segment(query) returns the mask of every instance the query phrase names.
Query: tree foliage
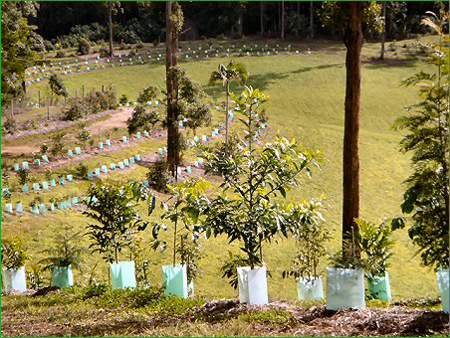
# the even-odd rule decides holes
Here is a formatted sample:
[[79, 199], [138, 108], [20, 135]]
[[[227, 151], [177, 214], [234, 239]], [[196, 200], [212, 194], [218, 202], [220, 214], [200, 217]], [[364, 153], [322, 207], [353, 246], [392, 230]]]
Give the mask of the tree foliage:
[[140, 202], [148, 198], [147, 189], [141, 185], [136, 183], [125, 183], [109, 181], [100, 181], [91, 185], [88, 191], [88, 197], [86, 201], [87, 210], [82, 213], [96, 222], [87, 226], [87, 234], [94, 242], [88, 247], [94, 252], [100, 253], [107, 262], [119, 262], [118, 254], [125, 248], [130, 246], [133, 242], [137, 233], [146, 229], [148, 223], [141, 218], [137, 211]]
[[413, 174], [405, 181], [407, 187], [401, 207], [403, 212], [411, 215], [412, 224], [409, 230], [409, 235], [413, 241], [419, 248], [423, 264], [427, 266], [437, 266], [446, 267], [449, 263], [449, 144], [450, 137], [449, 132], [450, 119], [449, 114], [449, 77], [450, 51], [448, 47], [449, 39], [443, 29], [445, 23], [448, 18], [448, 13], [442, 13], [439, 17], [433, 13], [428, 13], [429, 17], [422, 22], [439, 35], [440, 44], [432, 48], [431, 61], [435, 68], [435, 73], [420, 72], [403, 81], [404, 86], [418, 86], [420, 102], [407, 108], [410, 114], [396, 120], [396, 127], [407, 131], [400, 143], [401, 150], [406, 153], [412, 153]]
[[[263, 264], [263, 243], [271, 243], [277, 235], [288, 237], [290, 231], [289, 213], [284, 206], [276, 202], [275, 198], [279, 195], [286, 198], [288, 190], [299, 183], [300, 173], [310, 173], [309, 166], [314, 163], [318, 153], [302, 148], [294, 139], [290, 141], [281, 137], [277, 137], [274, 142], [265, 144], [261, 146], [256, 144], [257, 132], [257, 123], [261, 116], [261, 106], [269, 98], [257, 89], [246, 87], [240, 95], [231, 94], [237, 106], [236, 110], [241, 116], [240, 120], [245, 128], [245, 137], [239, 141], [239, 146], [232, 152], [230, 148], [227, 157], [217, 153], [212, 149], [205, 148], [203, 155], [206, 171], [220, 175], [224, 182], [216, 189], [219, 193], [213, 197], [199, 199], [194, 201], [193, 206], [202, 217], [200, 221], [207, 237], [227, 234], [230, 243], [236, 241], [241, 244], [240, 249], [246, 257], [238, 256], [232, 259], [244, 262], [253, 268], [258, 265]], [[232, 262], [227, 262], [223, 269], [224, 275], [232, 278], [232, 284], [236, 286], [236, 264]]]
[[81, 269], [82, 255], [85, 251], [79, 244], [80, 238], [80, 233], [70, 233], [70, 228], [66, 225], [63, 233], [56, 236], [54, 245], [51, 247], [44, 250], [43, 252], [49, 256], [38, 262], [44, 265], [44, 270], [50, 269], [56, 267], [68, 267], [70, 266], [75, 269]]
[[127, 128], [130, 135], [135, 133], [138, 131], [142, 131], [154, 128], [155, 124], [159, 122], [160, 120], [158, 112], [154, 109], [146, 109], [146, 107], [142, 105], [137, 105], [134, 109], [131, 117], [127, 121]]
[[38, 56], [36, 49], [40, 49], [35, 43], [39, 43], [40, 39], [34, 31], [37, 27], [29, 24], [28, 19], [36, 16], [39, 5], [35, 2], [9, 2], [2, 2], [2, 104], [19, 97], [23, 95], [25, 91], [25, 70], [29, 67], [33, 65]]
[[326, 249], [325, 244], [329, 237], [329, 233], [324, 227], [325, 220], [320, 211], [322, 204], [321, 200], [312, 200], [309, 202], [304, 202], [300, 204], [295, 204], [287, 206], [288, 214], [288, 220], [292, 234], [296, 241], [296, 247], [297, 251], [290, 270], [283, 271], [283, 277], [292, 276], [296, 278], [301, 278], [310, 281], [320, 276], [318, 269], [320, 259], [326, 255]]
[[23, 240], [17, 237], [14, 237], [10, 239], [2, 239], [2, 253], [1, 251], [2, 259], [2, 267], [9, 269], [20, 269], [25, 263], [29, 257], [24, 246]]

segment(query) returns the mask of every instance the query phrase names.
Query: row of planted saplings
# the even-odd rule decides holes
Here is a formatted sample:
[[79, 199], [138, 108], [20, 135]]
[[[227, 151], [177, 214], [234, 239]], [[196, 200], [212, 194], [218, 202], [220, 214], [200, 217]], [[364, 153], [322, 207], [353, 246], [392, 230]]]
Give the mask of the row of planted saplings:
[[[360, 230], [360, 241], [349, 240], [342, 251], [331, 258], [332, 266], [327, 268], [327, 309], [332, 310], [347, 308], [365, 308], [365, 270], [368, 282], [369, 298], [390, 301], [392, 297], [387, 269], [391, 255], [389, 250], [392, 246], [391, 234], [394, 222], [383, 222], [380, 226], [361, 220], [356, 220]], [[88, 234], [94, 241], [95, 251], [100, 252], [110, 264], [110, 278], [114, 289], [136, 288], [135, 265], [134, 261], [119, 261], [120, 252], [125, 248], [133, 245], [133, 234], [146, 229], [148, 223], [138, 217], [133, 223], [126, 222], [137, 215], [135, 209], [141, 199], [149, 199], [149, 213], [153, 211], [156, 205], [155, 197], [149, 195], [146, 187], [136, 183], [125, 185], [110, 182], [106, 184], [99, 183], [90, 187], [90, 197], [87, 202], [88, 208], [85, 214], [92, 217], [100, 215], [107, 216], [122, 210], [122, 220], [100, 225], [88, 225]], [[165, 293], [185, 298], [193, 294], [197, 263], [202, 255], [199, 243], [201, 227], [190, 222], [199, 210], [189, 209], [190, 200], [199, 198], [198, 192], [204, 189], [205, 181], [189, 180], [172, 188], [172, 203], [160, 202], [163, 209], [161, 219], [171, 221], [173, 228], [173, 264], [163, 266], [164, 285]], [[292, 234], [296, 241], [297, 252], [290, 269], [283, 272], [283, 277], [294, 276], [297, 280], [298, 299], [302, 301], [321, 301], [325, 299], [322, 278], [318, 272], [319, 261], [326, 255], [325, 245], [329, 237], [317, 209], [320, 203], [315, 201], [305, 205], [292, 205], [287, 209], [286, 220], [291, 224]], [[250, 260], [240, 258], [236, 260], [231, 256], [223, 268], [224, 275], [232, 278], [232, 284], [239, 287], [239, 298], [241, 302], [259, 305], [268, 303], [266, 266], [237, 266]], [[72, 267], [78, 267], [83, 249], [72, 243], [76, 236], [67, 235], [69, 229], [65, 228], [65, 236], [58, 237], [54, 247], [45, 251], [52, 255], [42, 260], [52, 272], [52, 286], [67, 287], [74, 286]], [[2, 247], [4, 271], [4, 291], [15, 290], [26, 291], [24, 263], [26, 256], [19, 239], [5, 240]], [[438, 270], [438, 282], [444, 306], [444, 311], [448, 312], [448, 270]], [[167, 226], [161, 223], [154, 223], [152, 230], [153, 238], [152, 247], [164, 249], [167, 243], [161, 239], [158, 232], [168, 230]], [[106, 211], [106, 203], [112, 203], [116, 206]], [[178, 265], [176, 261], [177, 256], [182, 260]]]

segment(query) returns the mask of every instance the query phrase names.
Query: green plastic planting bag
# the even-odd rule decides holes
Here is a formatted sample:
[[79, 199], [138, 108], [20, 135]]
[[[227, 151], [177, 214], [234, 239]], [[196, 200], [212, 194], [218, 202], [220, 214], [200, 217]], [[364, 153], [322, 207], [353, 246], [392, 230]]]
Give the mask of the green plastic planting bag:
[[124, 261], [126, 262], [112, 263], [110, 267], [111, 278], [113, 289], [136, 288], [135, 269], [135, 265], [134, 261]]
[[448, 269], [442, 269], [438, 270], [437, 275], [438, 285], [440, 290], [443, 307], [443, 311], [447, 313], [449, 313], [450, 302], [449, 291], [449, 281], [450, 277], [449, 275], [450, 273]]
[[327, 302], [326, 306], [327, 310], [332, 310], [349, 309], [353, 308], [360, 309], [365, 309], [366, 306], [365, 301], [364, 274], [363, 270], [331, 268], [327, 268]]
[[321, 277], [317, 277], [319, 278], [314, 278], [310, 280], [300, 278], [297, 283], [298, 299], [302, 301], [319, 301], [324, 299], [323, 282]]
[[368, 284], [368, 288], [371, 298], [386, 301], [391, 301], [392, 299], [389, 277], [389, 275], [387, 271], [384, 276], [373, 276], [369, 275], [367, 276]]
[[164, 291], [166, 295], [174, 295], [183, 298], [188, 298], [188, 294], [187, 275], [186, 266], [184, 265], [178, 264], [174, 266], [172, 265], [167, 265], [163, 266], [164, 284]]
[[52, 270], [52, 286], [56, 286], [61, 288], [74, 286], [73, 285], [73, 275], [72, 271], [71, 266], [67, 267], [53, 267]]

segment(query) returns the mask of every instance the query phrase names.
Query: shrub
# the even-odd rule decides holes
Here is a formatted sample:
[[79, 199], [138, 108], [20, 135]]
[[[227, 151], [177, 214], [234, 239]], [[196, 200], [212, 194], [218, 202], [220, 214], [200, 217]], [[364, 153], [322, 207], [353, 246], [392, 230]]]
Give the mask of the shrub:
[[128, 97], [124, 94], [120, 97], [119, 102], [119, 104], [123, 106], [125, 106], [128, 102], [129, 101]]
[[63, 110], [63, 115], [62, 119], [66, 121], [75, 121], [80, 119], [84, 117], [84, 116], [88, 114], [88, 108], [85, 103], [82, 100], [78, 99], [71, 100], [71, 101], [69, 109], [65, 110]]
[[110, 290], [110, 286], [106, 285], [108, 284], [101, 284], [91, 285], [87, 287], [86, 288], [82, 297], [83, 301], [94, 297], [98, 297], [104, 294], [109, 290]]
[[17, 130], [17, 125], [14, 119], [10, 118], [9, 117], [3, 125], [3, 127], [6, 132], [7, 133], [13, 135]]
[[64, 151], [65, 144], [64, 142], [65, 132], [57, 132], [52, 138], [51, 154], [55, 156]]
[[168, 165], [166, 161], [162, 159], [159, 159], [153, 163], [147, 174], [147, 179], [151, 187], [157, 191], [164, 192], [169, 192], [168, 186], [174, 182], [174, 178], [170, 174], [168, 170]]
[[79, 38], [78, 41], [78, 53], [82, 55], [86, 55], [90, 53], [90, 48], [91, 44], [90, 43], [87, 39], [83, 38]]
[[19, 237], [14, 237], [10, 239], [2, 239], [2, 267], [9, 269], [17, 269], [21, 268], [29, 257], [24, 247], [24, 243]]
[[76, 175], [79, 177], [83, 179], [86, 179], [88, 175], [89, 169], [87, 165], [83, 163], [79, 163], [79, 164], [76, 168]]
[[65, 56], [65, 55], [64, 51], [61, 50], [57, 51], [57, 52], [55, 57], [58, 58], [64, 58]]
[[107, 262], [119, 262], [119, 254], [123, 249], [132, 245], [135, 240], [135, 235], [142, 231], [147, 227], [148, 223], [139, 216], [137, 209], [141, 201], [147, 198], [146, 190], [143, 186], [136, 183], [131, 184], [111, 181], [104, 182], [100, 181], [90, 187], [88, 191], [87, 206], [88, 209], [82, 213], [96, 222], [87, 226], [87, 235], [95, 242], [89, 247], [93, 248], [92, 253], [99, 252]]
[[106, 88], [104, 92], [98, 91], [93, 91], [88, 94], [85, 99], [85, 103], [88, 109], [89, 113], [93, 114], [109, 109], [113, 109], [117, 108], [117, 102], [116, 95], [114, 87], [110, 86], [110, 87]]
[[19, 180], [19, 184], [22, 185], [26, 184], [28, 181], [30, 177], [30, 169], [20, 168], [18, 172], [17, 172]]
[[137, 102], [141, 104], [145, 104], [149, 101], [156, 99], [158, 91], [159, 90], [155, 87], [153, 86], [149, 86], [145, 88], [139, 93], [138, 99], [137, 97]]
[[45, 264], [44, 270], [50, 269], [56, 267], [67, 267], [71, 266], [75, 269], [80, 269], [80, 265], [82, 262], [81, 254], [85, 251], [76, 243], [79, 242], [80, 236], [78, 233], [72, 234], [69, 231], [70, 227], [65, 226], [63, 234], [58, 234], [55, 240], [55, 244], [42, 252], [50, 255], [42, 260], [38, 263]]
[[45, 143], [43, 143], [40, 148], [40, 152], [41, 154], [45, 154], [48, 153], [49, 149], [49, 146]]
[[31, 289], [36, 290], [40, 289], [43, 286], [44, 282], [44, 271], [42, 265], [38, 263], [32, 263], [28, 269], [27, 267], [27, 280]]
[[150, 128], [153, 128], [156, 123], [160, 121], [158, 113], [154, 110], [147, 111], [144, 106], [138, 105], [133, 109], [132, 117], [127, 120], [127, 124], [128, 132], [130, 135], [140, 130], [146, 130]]
[[141, 42], [140, 42], [136, 44], [135, 47], [136, 49], [140, 49], [144, 48], [144, 44]]
[[76, 139], [77, 139], [79, 145], [81, 145], [85, 150], [86, 146], [86, 142], [88, 142], [91, 137], [91, 135], [89, 129], [87, 129], [87, 125], [85, 122], [81, 122], [79, 126], [81, 128], [80, 132], [76, 135]]
[[101, 58], [105, 58], [109, 57], [109, 50], [105, 48], [100, 48], [99, 53], [99, 54]]

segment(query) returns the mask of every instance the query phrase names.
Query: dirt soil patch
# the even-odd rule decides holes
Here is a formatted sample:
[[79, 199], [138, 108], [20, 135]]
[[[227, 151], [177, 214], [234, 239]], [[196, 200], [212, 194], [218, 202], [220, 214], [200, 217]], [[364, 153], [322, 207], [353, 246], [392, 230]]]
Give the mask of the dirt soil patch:
[[[43, 308], [37, 312], [30, 313], [20, 307], [12, 309], [8, 307], [3, 309], [3, 334], [9, 336], [31, 335], [38, 336], [80, 336], [107, 335], [121, 333], [132, 336], [156, 335], [161, 332], [172, 335], [189, 334], [181, 329], [180, 322], [191, 327], [190, 333], [197, 332], [195, 328], [207, 328], [210, 335], [218, 328], [222, 334], [238, 320], [241, 326], [245, 325], [248, 333], [254, 336], [271, 336], [275, 335], [302, 336], [435, 336], [448, 334], [448, 316], [440, 311], [429, 311], [395, 306], [391, 308], [369, 308], [365, 310], [353, 310], [329, 311], [323, 306], [303, 307], [284, 302], [275, 302], [265, 306], [253, 306], [239, 303], [236, 298], [210, 301], [201, 306], [192, 308], [179, 315], [138, 315], [131, 313], [124, 313], [119, 309], [90, 308], [74, 316], [71, 311], [70, 304]], [[233, 335], [231, 330], [228, 335]]]

